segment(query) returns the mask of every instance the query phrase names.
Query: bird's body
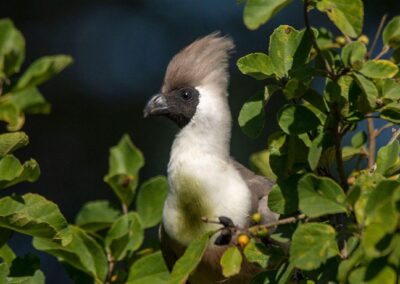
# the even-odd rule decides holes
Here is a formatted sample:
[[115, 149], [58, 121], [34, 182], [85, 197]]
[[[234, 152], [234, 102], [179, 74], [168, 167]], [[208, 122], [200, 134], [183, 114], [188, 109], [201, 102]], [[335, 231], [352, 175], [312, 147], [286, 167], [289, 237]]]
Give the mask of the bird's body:
[[[228, 79], [227, 67], [228, 53], [234, 46], [230, 39], [213, 34], [194, 42], [174, 57], [168, 67], [161, 95], [154, 97], [148, 104], [147, 111], [168, 116], [182, 128], [175, 138], [170, 155], [168, 167], [169, 192], [164, 207], [161, 234], [162, 250], [167, 263], [170, 268], [182, 254], [192, 240], [222, 226], [204, 222], [203, 218], [214, 220], [221, 216], [229, 217], [237, 227], [245, 228], [249, 226], [251, 213], [262, 212], [264, 222], [274, 220], [278, 216], [267, 209], [267, 199], [272, 183], [261, 176], [257, 176], [232, 159], [230, 155], [231, 123], [227, 89]], [[239, 276], [224, 281], [219, 263], [220, 257], [229, 245], [218, 246], [214, 244], [215, 237], [213, 237], [199, 266], [189, 279], [191, 284], [215, 283], [222, 280], [226, 283], [247, 283], [257, 269], [253, 266], [245, 263]]]

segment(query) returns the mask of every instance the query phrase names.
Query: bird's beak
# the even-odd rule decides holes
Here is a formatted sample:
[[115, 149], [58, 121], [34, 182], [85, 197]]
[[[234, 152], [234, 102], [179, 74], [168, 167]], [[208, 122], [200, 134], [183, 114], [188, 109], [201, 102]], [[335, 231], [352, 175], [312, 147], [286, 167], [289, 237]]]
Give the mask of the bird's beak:
[[144, 109], [144, 116], [145, 118], [149, 116], [162, 115], [168, 113], [168, 105], [165, 96], [161, 94], [156, 94], [158, 95], [155, 95], [149, 100]]

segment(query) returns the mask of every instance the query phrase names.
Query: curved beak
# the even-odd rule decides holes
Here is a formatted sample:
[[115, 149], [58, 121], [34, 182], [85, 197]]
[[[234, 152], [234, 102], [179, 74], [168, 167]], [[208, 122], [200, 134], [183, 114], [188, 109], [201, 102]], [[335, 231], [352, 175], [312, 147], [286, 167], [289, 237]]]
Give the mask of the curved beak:
[[166, 97], [161, 94], [156, 94], [149, 100], [144, 109], [144, 117], [159, 115], [167, 114], [169, 109], [168, 106], [167, 102], [165, 98]]

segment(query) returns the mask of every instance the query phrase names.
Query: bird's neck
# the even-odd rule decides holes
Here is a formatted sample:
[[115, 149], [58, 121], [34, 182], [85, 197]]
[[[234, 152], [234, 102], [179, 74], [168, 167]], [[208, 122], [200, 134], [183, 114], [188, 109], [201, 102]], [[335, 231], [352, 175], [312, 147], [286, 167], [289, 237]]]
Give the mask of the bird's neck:
[[171, 158], [184, 152], [189, 151], [202, 152], [214, 155], [220, 159], [228, 160], [230, 156], [231, 121], [231, 116], [227, 99], [227, 91], [216, 88], [208, 87], [197, 87], [200, 94], [199, 104], [195, 114], [191, 120], [178, 134], [175, 139], [172, 147]]

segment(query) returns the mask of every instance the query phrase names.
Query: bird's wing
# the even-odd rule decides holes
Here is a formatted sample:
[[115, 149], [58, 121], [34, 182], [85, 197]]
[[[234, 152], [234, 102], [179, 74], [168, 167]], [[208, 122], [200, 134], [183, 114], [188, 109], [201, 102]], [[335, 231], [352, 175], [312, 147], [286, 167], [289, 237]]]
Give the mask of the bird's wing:
[[242, 177], [245, 182], [250, 190], [252, 197], [252, 213], [258, 212], [262, 214], [263, 218], [262, 223], [269, 223], [275, 221], [279, 219], [279, 215], [271, 211], [268, 207], [268, 195], [274, 183], [266, 178], [262, 176], [257, 175], [238, 162], [232, 159], [233, 164]]

